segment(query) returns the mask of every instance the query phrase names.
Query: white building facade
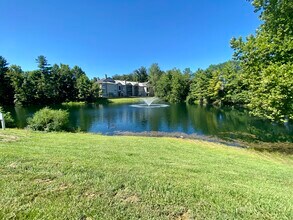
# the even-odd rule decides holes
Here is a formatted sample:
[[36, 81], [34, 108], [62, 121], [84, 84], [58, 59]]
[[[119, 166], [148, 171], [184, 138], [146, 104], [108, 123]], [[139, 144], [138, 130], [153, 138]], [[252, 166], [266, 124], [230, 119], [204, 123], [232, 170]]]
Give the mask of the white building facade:
[[149, 83], [147, 82], [142, 83], [129, 81], [118, 80], [114, 80], [111, 78], [107, 78], [105, 79], [97, 81], [100, 86], [101, 91], [101, 97], [107, 97], [105, 98], [112, 97], [140, 97], [153, 96], [153, 91]]

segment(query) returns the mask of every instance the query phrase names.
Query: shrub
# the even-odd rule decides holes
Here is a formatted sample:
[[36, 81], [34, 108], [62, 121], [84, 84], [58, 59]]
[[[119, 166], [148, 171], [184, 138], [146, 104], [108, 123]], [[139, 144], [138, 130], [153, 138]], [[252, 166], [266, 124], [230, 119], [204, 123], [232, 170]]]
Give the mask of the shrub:
[[1, 106], [0, 107], [0, 112], [3, 113], [5, 122], [5, 126], [9, 128], [15, 127], [14, 119], [13, 118], [10, 112], [5, 112]]
[[68, 112], [64, 110], [58, 109], [60, 110], [53, 110], [47, 107], [44, 108], [36, 112], [33, 117], [28, 119], [28, 128], [34, 130], [51, 132], [49, 131], [61, 131], [68, 130], [69, 116]]

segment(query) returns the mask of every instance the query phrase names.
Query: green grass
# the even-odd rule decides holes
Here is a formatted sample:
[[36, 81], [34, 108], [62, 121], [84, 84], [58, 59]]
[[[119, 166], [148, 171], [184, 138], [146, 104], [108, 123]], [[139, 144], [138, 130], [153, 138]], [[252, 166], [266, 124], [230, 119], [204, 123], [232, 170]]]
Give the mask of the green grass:
[[0, 132], [0, 219], [155, 219], [293, 219], [293, 156], [257, 152], [250, 150], [233, 148], [218, 144], [200, 141], [169, 138], [112, 136], [76, 133], [46, 133], [10, 129]]
[[77, 106], [82, 106], [86, 105], [86, 102], [79, 101], [81, 102], [76, 101], [76, 102], [71, 101], [69, 102], [63, 102], [62, 105], [65, 106], [70, 106], [68, 107]]
[[142, 99], [140, 98], [111, 98], [109, 99], [108, 99], [110, 103], [117, 104], [132, 103], [137, 103], [142, 102]]
[[[133, 97], [129, 97], [127, 98], [108, 98], [110, 99], [104, 98], [98, 98], [95, 103], [100, 104], [111, 104], [109, 103], [116, 104], [124, 104], [129, 103], [129, 104], [133, 103], [137, 103], [142, 102], [142, 99], [140, 98]], [[86, 102], [74, 102], [70, 101], [72, 102], [63, 102], [62, 105], [65, 106], [70, 106], [68, 107], [77, 106], [82, 106], [86, 105]]]

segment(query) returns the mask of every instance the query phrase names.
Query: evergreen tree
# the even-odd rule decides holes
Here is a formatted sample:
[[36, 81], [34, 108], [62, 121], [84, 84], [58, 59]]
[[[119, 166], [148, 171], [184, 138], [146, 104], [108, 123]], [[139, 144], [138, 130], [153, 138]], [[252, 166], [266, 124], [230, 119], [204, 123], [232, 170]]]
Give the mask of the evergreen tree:
[[13, 102], [13, 95], [14, 97], [13, 89], [11, 85], [10, 80], [7, 74], [9, 68], [8, 67], [8, 63], [4, 57], [0, 56], [0, 99], [0, 104], [5, 105], [14, 103]]
[[149, 69], [149, 73], [148, 80], [154, 91], [155, 94], [156, 92], [156, 90], [157, 84], [160, 78], [163, 73], [160, 68], [158, 64], [156, 62], [154, 65], [153, 63]]

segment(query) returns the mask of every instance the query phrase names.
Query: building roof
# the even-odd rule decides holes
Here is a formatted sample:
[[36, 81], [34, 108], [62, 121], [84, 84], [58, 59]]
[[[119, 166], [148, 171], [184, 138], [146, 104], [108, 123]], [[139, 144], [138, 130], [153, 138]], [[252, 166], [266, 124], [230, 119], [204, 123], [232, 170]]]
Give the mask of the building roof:
[[112, 78], [108, 78], [106, 79], [98, 80], [97, 83], [98, 83], [102, 84], [100, 83], [116, 84], [127, 85], [131, 84], [133, 86], [147, 86], [148, 84], [148, 82], [142, 82], [144, 83], [131, 81], [121, 80], [113, 80]]

